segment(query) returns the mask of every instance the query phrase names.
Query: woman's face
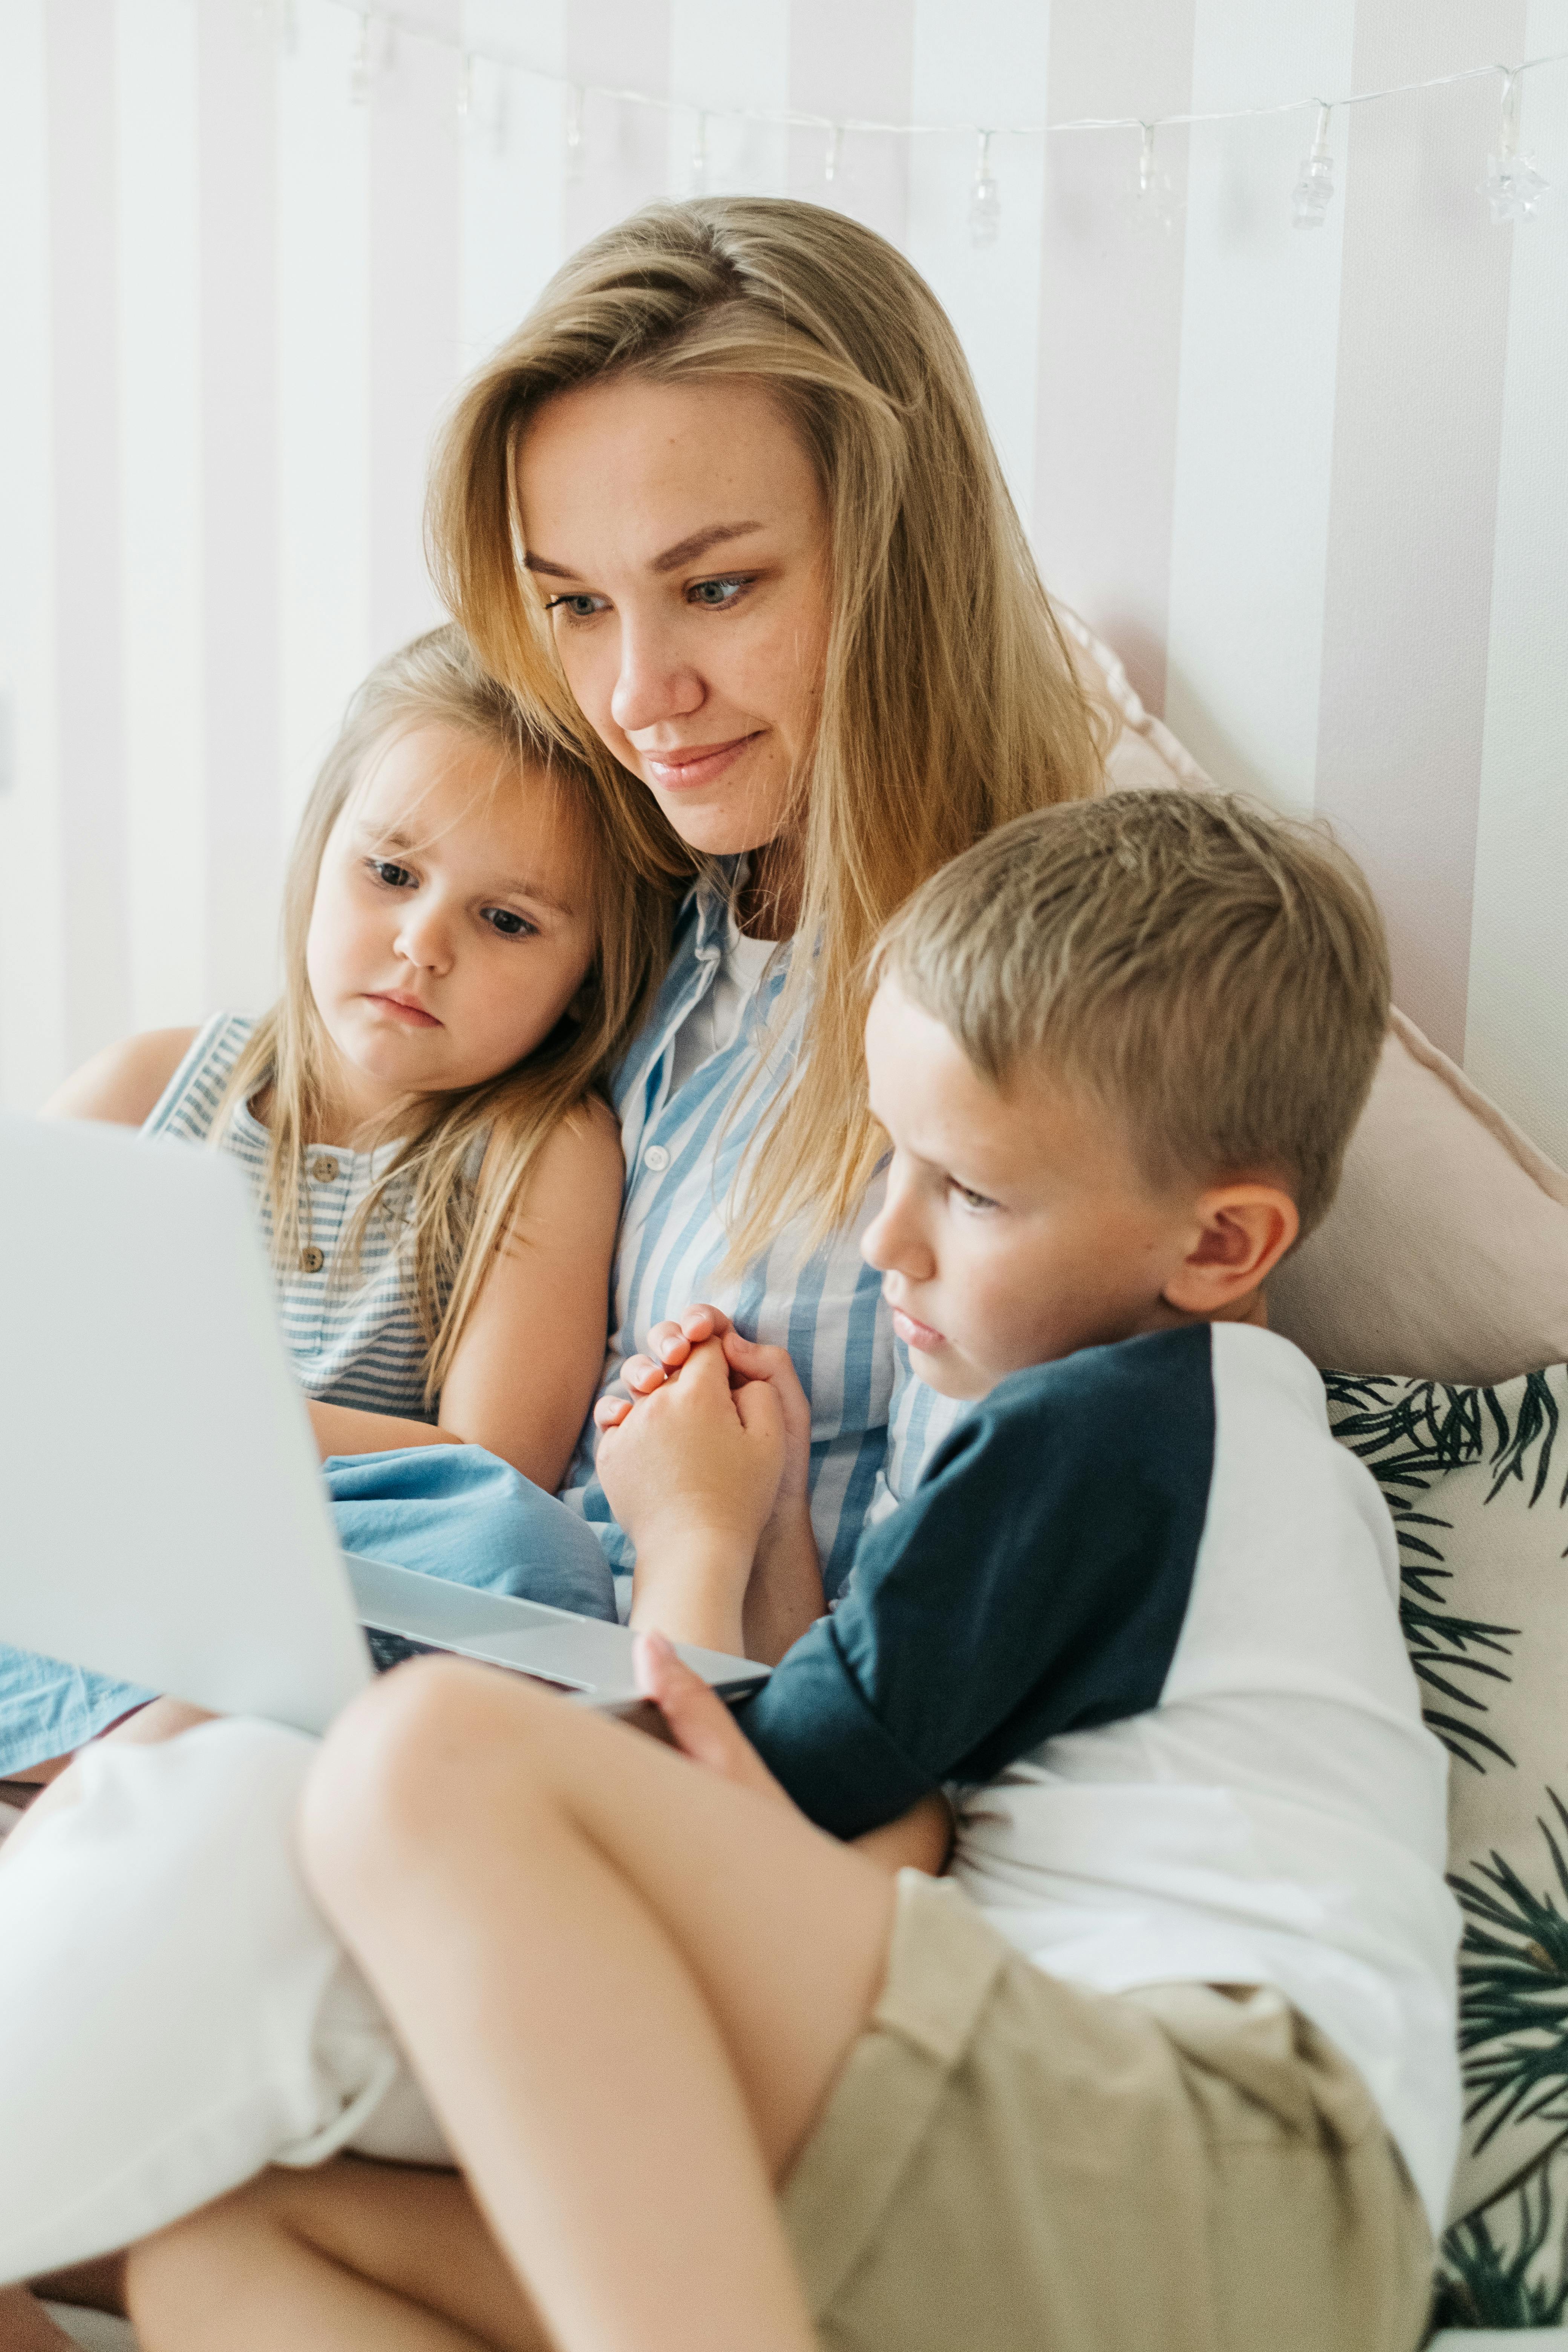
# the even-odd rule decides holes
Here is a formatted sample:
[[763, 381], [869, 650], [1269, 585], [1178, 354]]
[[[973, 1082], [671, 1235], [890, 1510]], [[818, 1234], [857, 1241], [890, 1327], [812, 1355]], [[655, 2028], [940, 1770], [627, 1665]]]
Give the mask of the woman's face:
[[647, 785], [678, 834], [694, 848], [715, 856], [755, 849], [778, 838], [786, 821], [793, 773], [806, 757], [815, 728], [827, 632], [827, 536], [825, 503], [813, 467], [789, 424], [766, 391], [742, 382], [678, 386], [623, 377], [554, 394], [529, 422], [519, 457], [526, 562], [548, 610], [566, 677], [583, 711], [613, 754]]

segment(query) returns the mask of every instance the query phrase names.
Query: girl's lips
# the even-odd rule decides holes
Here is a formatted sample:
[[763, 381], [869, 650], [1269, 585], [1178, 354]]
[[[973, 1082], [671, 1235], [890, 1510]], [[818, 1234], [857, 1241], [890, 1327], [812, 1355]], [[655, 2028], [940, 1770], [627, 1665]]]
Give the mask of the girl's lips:
[[393, 1017], [413, 1027], [425, 1028], [443, 1025], [437, 1017], [412, 1003], [390, 994], [373, 992], [366, 998], [370, 1003], [384, 1010]]
[[908, 1346], [923, 1353], [933, 1353], [946, 1346], [944, 1335], [911, 1317], [900, 1307], [893, 1307], [891, 1312], [896, 1335]]
[[664, 790], [679, 791], [713, 782], [731, 761], [758, 739], [756, 731], [721, 744], [684, 748], [670, 753], [644, 752], [640, 755], [650, 778]]

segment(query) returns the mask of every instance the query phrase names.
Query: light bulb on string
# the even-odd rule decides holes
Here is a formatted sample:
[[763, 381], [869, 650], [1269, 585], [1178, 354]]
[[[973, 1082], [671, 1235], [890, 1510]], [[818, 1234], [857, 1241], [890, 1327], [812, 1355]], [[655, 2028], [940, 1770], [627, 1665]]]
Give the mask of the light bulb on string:
[[1519, 151], [1521, 80], [1519, 69], [1498, 68], [1503, 75], [1500, 152], [1488, 156], [1486, 178], [1479, 190], [1488, 196], [1492, 224], [1502, 225], [1535, 219], [1550, 184], [1531, 158]]
[[699, 196], [707, 193], [709, 174], [708, 133], [708, 115], [705, 110], [699, 112], [689, 169], [689, 194]]
[[1176, 192], [1170, 174], [1160, 167], [1156, 146], [1157, 121], [1143, 121], [1139, 123], [1140, 141], [1135, 198], [1127, 202], [1127, 208], [1137, 228], [1145, 233], [1152, 224], [1168, 235], [1173, 230], [1177, 206]]
[[972, 187], [968, 216], [971, 244], [977, 248], [994, 246], [999, 236], [1001, 211], [999, 185], [992, 170], [990, 157], [994, 131], [986, 130], [980, 132], [975, 173]]
[[357, 38], [350, 72], [350, 98], [353, 104], [362, 107], [369, 102], [374, 71], [372, 58], [373, 17], [367, 10], [361, 14]]
[[1329, 131], [1332, 109], [1329, 103], [1319, 101], [1315, 135], [1308, 156], [1302, 160], [1301, 173], [1292, 194], [1292, 226], [1300, 230], [1322, 226], [1334, 192], [1332, 158], [1329, 145]]
[[564, 131], [565, 175], [570, 182], [582, 181], [584, 170], [584, 92], [582, 87], [574, 85], [570, 90]]
[[824, 177], [826, 185], [832, 186], [837, 184], [840, 164], [843, 137], [843, 127], [836, 124], [831, 131], [826, 146], [824, 163]]

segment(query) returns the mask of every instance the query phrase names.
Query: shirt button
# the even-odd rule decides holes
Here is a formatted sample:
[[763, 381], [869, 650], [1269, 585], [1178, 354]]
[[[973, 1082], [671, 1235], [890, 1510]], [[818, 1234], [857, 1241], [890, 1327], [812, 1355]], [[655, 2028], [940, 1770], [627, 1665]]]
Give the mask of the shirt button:
[[324, 1156], [316, 1160], [311, 1165], [311, 1175], [317, 1182], [326, 1184], [335, 1181], [340, 1171], [340, 1164], [337, 1159], [331, 1156]]
[[300, 1261], [301, 1269], [310, 1274], [320, 1273], [324, 1264], [324, 1254], [319, 1246], [311, 1245], [301, 1250]]
[[669, 1165], [669, 1152], [665, 1147], [656, 1144], [647, 1148], [644, 1155], [644, 1163], [648, 1170], [656, 1173], [662, 1173]]

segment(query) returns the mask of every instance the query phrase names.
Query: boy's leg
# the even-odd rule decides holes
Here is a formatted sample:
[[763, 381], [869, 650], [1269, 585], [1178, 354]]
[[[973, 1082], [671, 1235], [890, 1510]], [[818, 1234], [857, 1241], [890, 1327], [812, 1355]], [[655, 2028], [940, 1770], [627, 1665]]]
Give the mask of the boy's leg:
[[789, 1805], [712, 1776], [666, 1748], [486, 1669], [433, 1662], [401, 1669], [347, 1711], [313, 1772], [303, 1821], [306, 1869], [391, 2015], [493, 2225], [562, 2347], [802, 2352], [815, 2341], [773, 2191], [804, 2140], [875, 2001], [884, 1966], [895, 1892], [886, 1874], [815, 1830]]

